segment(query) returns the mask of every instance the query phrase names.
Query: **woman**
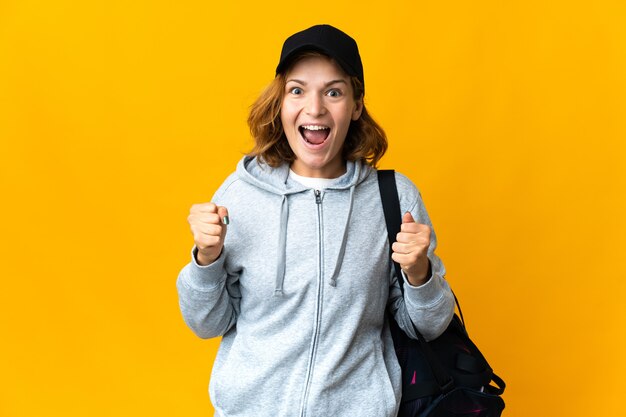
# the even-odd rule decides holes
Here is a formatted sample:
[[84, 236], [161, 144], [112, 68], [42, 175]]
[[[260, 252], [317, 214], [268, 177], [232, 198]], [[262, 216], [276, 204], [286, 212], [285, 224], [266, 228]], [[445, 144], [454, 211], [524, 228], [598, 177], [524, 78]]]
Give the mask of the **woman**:
[[388, 147], [384, 133], [365, 109], [363, 69], [355, 40], [332, 26], [318, 25], [291, 36], [284, 43], [275, 79], [252, 107], [248, 122], [256, 144], [252, 152], [244, 158], [217, 191], [211, 202], [192, 206], [188, 219], [195, 240], [191, 262], [182, 269], [177, 282], [181, 310], [188, 326], [201, 338], [223, 336], [212, 372], [210, 394], [217, 416], [396, 416], [401, 394], [400, 372], [385, 314], [389, 310], [403, 330], [414, 337], [411, 321], [428, 340], [443, 333], [453, 315], [454, 302], [441, 261], [434, 253], [436, 240], [418, 190], [406, 177], [396, 174], [400, 203], [404, 213], [402, 230], [393, 246], [393, 259], [400, 263], [406, 276], [403, 295], [389, 257], [389, 248], [374, 166]]

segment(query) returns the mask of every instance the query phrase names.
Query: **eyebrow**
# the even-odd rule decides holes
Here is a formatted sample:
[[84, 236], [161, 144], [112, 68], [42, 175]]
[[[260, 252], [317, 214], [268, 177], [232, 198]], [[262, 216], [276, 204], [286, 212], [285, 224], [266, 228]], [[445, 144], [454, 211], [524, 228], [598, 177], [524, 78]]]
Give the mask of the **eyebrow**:
[[[346, 80], [342, 79], [335, 79], [337, 80], [332, 80], [326, 83], [325, 82], [325, 87], [327, 87], [333, 84], [340, 83], [347, 84]], [[307, 83], [305, 81], [297, 79], [290, 79], [286, 81], [286, 83], [290, 82], [294, 82], [298, 83], [302, 85], [307, 85]]]

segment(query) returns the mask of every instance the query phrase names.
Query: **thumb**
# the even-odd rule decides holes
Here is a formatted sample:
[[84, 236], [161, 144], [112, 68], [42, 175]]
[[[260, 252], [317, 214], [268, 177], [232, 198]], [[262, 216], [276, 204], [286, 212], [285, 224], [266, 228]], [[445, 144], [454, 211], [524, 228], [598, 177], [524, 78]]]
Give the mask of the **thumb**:
[[415, 221], [411, 213], [407, 211], [403, 216], [402, 219], [402, 223], [415, 223]]
[[224, 225], [228, 225], [229, 224], [229, 220], [228, 211], [226, 207], [221, 206], [217, 208], [217, 213], [222, 221], [222, 222]]

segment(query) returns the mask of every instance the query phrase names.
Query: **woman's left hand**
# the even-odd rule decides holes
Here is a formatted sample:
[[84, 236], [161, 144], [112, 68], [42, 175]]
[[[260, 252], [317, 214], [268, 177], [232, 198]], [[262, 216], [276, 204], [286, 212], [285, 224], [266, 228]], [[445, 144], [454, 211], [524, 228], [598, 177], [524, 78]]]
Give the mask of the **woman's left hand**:
[[[430, 239], [431, 229], [428, 225], [416, 223], [410, 212], [406, 212], [403, 216], [402, 221], [401, 230], [397, 235], [397, 240], [392, 246], [392, 259], [399, 264], [407, 276], [409, 283], [414, 286], [418, 286], [424, 284], [430, 277], [428, 276], [429, 266], [429, 261], [427, 254], [430, 243]], [[402, 277], [397, 278], [402, 280]]]

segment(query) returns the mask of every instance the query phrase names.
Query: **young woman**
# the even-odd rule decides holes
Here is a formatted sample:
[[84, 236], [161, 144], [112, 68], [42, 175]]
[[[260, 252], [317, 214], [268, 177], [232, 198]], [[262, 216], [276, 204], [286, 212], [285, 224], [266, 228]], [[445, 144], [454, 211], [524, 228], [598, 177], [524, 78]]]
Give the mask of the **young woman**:
[[[181, 311], [188, 326], [201, 338], [223, 336], [210, 379], [210, 394], [217, 416], [277, 417], [282, 416], [353, 416], [390, 417], [397, 415], [401, 392], [400, 371], [385, 314], [389, 312], [407, 334], [414, 337], [412, 322], [428, 340], [444, 332], [453, 315], [454, 299], [444, 277], [445, 269], [434, 251], [437, 242], [419, 192], [405, 176], [395, 174], [404, 221], [391, 257], [401, 264], [405, 276], [398, 278], [389, 259], [389, 249], [375, 166], [387, 148], [385, 134], [365, 109], [363, 68], [355, 40], [332, 26], [318, 25], [290, 36], [284, 43], [275, 79], [252, 106], [248, 122], [256, 145], [215, 193], [211, 203], [193, 205], [188, 218], [195, 242], [190, 263], [181, 270], [177, 283]], [[405, 279], [403, 296], [397, 279]]]

